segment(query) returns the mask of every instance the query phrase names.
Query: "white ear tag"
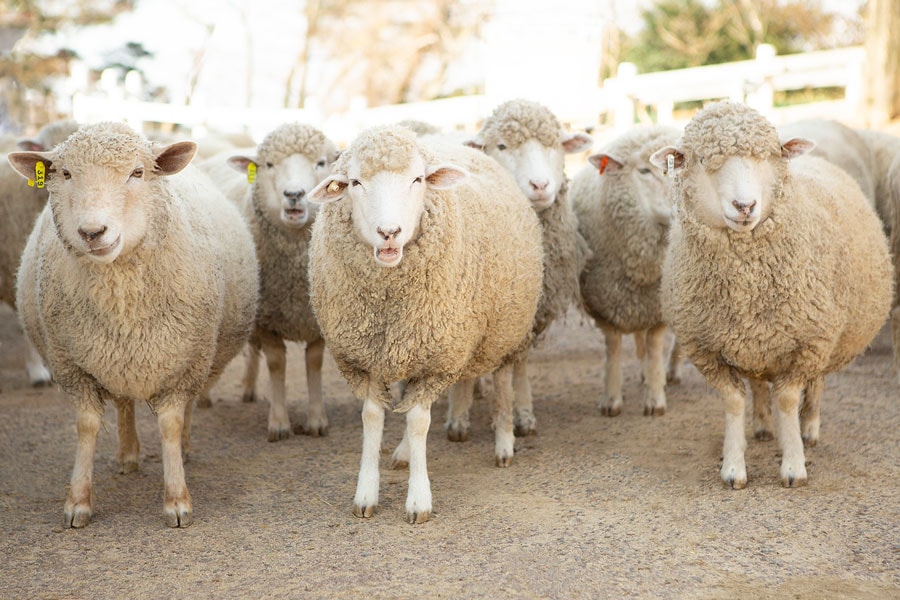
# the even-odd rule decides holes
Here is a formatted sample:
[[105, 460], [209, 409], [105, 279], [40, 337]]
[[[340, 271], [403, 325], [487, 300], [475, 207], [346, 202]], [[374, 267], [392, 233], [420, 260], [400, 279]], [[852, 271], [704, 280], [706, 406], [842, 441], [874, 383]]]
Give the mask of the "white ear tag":
[[673, 178], [675, 174], [674, 172], [675, 164], [675, 159], [673, 154], [669, 154], [667, 157], [667, 166], [666, 173], [668, 177]]

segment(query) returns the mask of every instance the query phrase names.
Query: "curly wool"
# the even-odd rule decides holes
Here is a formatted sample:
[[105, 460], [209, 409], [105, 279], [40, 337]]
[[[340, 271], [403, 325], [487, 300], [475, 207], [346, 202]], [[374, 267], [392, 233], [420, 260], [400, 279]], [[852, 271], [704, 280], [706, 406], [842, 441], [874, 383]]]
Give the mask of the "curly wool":
[[149, 169], [154, 163], [150, 144], [146, 138], [124, 123], [114, 122], [101, 122], [86, 128], [81, 129], [57, 146], [55, 150], [58, 159], [53, 161], [54, 166], [65, 166], [71, 170], [78, 170], [85, 167], [98, 166], [121, 170], [129, 170], [139, 163]]
[[696, 114], [685, 128], [679, 147], [685, 157], [685, 169], [691, 168], [695, 160], [700, 160], [706, 169], [718, 170], [729, 156], [746, 156], [764, 160], [781, 157], [781, 145], [776, 128], [757, 111], [743, 104], [724, 101], [711, 104]]
[[382, 171], [400, 173], [408, 167], [410, 158], [414, 152], [420, 153], [428, 164], [437, 164], [426, 147], [417, 143], [415, 132], [407, 127], [386, 125], [371, 128], [364, 131], [355, 139], [351, 145], [338, 159], [333, 168], [334, 173], [347, 174], [351, 156], [360, 164], [360, 176], [367, 179]]
[[550, 110], [538, 103], [522, 99], [518, 99], [506, 102], [496, 107], [491, 116], [486, 120], [481, 129], [480, 136], [485, 146], [495, 145], [501, 141], [511, 147], [518, 147], [530, 139], [537, 139], [543, 146], [554, 147], [559, 144], [562, 127], [559, 121]]
[[588, 165], [577, 174], [572, 183], [572, 200], [579, 224], [579, 229], [593, 253], [581, 273], [581, 292], [586, 312], [599, 323], [606, 323], [623, 332], [630, 333], [656, 326], [662, 322], [659, 294], [663, 260], [667, 243], [668, 228], [649, 218], [641, 208], [629, 179], [635, 169], [649, 164], [649, 156], [661, 147], [675, 143], [679, 135], [678, 129], [660, 126], [637, 127], [610, 143], [603, 152], [624, 164], [620, 172], [601, 176], [593, 166]]
[[[313, 306], [327, 345], [357, 397], [373, 399], [388, 407], [392, 401], [389, 386], [392, 381], [411, 380], [401, 411], [418, 402], [430, 405], [445, 388], [461, 378], [482, 375], [519, 356], [530, 345], [532, 321], [540, 292], [542, 253], [538, 218], [507, 173], [494, 160], [464, 146], [422, 141], [420, 151], [410, 130], [397, 128], [366, 130], [342, 156], [344, 164], [351, 155], [377, 161], [384, 144], [396, 149], [388, 154], [392, 168], [397, 168], [397, 147], [432, 156], [431, 161], [455, 163], [469, 171], [468, 181], [448, 190], [428, 190], [418, 237], [406, 245], [402, 262], [394, 268], [379, 267], [373, 260], [371, 247], [359, 240], [354, 229], [351, 203], [346, 199], [323, 206], [312, 230], [309, 273]], [[370, 175], [386, 167], [378, 162], [364, 165]]]
[[277, 163], [292, 154], [298, 153], [303, 155], [314, 163], [334, 146], [320, 130], [306, 124], [298, 123], [288, 123], [280, 126], [268, 134], [257, 147], [257, 162], [261, 164], [268, 162]]

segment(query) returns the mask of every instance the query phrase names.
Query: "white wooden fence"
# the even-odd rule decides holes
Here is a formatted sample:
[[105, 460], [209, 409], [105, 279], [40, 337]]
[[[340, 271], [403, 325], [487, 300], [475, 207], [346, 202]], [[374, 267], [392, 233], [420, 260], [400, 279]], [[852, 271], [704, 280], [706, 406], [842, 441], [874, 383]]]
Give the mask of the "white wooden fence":
[[[658, 123], [677, 123], [673, 107], [679, 102], [729, 98], [751, 104], [777, 123], [799, 116], [826, 116], [852, 122], [859, 119], [862, 93], [862, 74], [865, 52], [862, 46], [776, 57], [772, 46], [763, 45], [753, 60], [638, 75], [633, 64], [622, 63], [615, 78], [608, 79], [596, 90], [591, 114], [565, 114], [551, 106], [564, 121], [577, 128], [594, 127], [604, 119], [616, 129], [631, 127], [642, 114], [639, 108], [653, 107]], [[281, 123], [294, 120], [315, 123], [337, 142], [348, 142], [360, 129], [373, 125], [405, 119], [419, 119], [449, 130], [474, 131], [495, 105], [506, 99], [476, 95], [422, 102], [376, 107], [356, 106], [343, 113], [327, 115], [315, 108], [303, 110], [235, 109], [194, 105], [190, 106], [144, 102], [100, 95], [76, 95], [72, 105], [73, 116], [77, 121], [123, 120], [140, 129], [147, 123], [179, 124], [197, 133], [207, 129], [224, 132], [248, 132], [257, 139]], [[777, 109], [772, 105], [775, 91], [841, 86], [846, 91], [843, 100], [789, 109]]]

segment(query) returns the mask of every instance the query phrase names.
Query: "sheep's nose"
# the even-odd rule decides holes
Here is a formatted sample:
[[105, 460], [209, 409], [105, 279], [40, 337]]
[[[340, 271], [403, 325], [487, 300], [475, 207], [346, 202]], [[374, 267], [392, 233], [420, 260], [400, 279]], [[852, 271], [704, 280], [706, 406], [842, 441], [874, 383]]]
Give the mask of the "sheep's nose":
[[532, 190], [536, 192], [540, 192], [545, 191], [548, 186], [549, 181], [545, 179], [541, 180], [537, 180], [531, 179], [533, 180], [529, 180], [529, 185], [531, 186]]
[[306, 195], [306, 191], [303, 189], [295, 191], [289, 190], [285, 190], [283, 193], [286, 199], [292, 207], [293, 206]]
[[79, 227], [77, 231], [82, 238], [87, 242], [91, 242], [102, 235], [107, 231], [107, 226], [95, 226], [93, 227]]
[[382, 238], [387, 241], [390, 240], [398, 234], [400, 233], [401, 229], [399, 226], [394, 226], [390, 227], [378, 227], [377, 231]]
[[741, 202], [737, 200], [733, 200], [732, 204], [741, 214], [746, 215], [750, 215], [753, 211], [757, 204], [757, 200], [753, 200], [749, 202]]

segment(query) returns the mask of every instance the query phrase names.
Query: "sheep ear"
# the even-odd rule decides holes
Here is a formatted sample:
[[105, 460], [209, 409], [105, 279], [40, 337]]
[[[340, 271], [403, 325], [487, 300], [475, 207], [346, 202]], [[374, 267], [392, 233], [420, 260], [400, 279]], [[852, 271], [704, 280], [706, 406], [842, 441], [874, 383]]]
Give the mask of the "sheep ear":
[[227, 165], [233, 169], [241, 173], [246, 173], [250, 164], [251, 165], [258, 166], [258, 164], [255, 157], [252, 157], [237, 155], [229, 157], [226, 161]]
[[566, 154], [570, 154], [584, 151], [590, 149], [593, 144], [593, 139], [589, 134], [578, 132], [580, 133], [564, 133], [561, 139], [561, 143], [564, 151]]
[[792, 159], [807, 153], [811, 151], [815, 146], [815, 142], [804, 138], [792, 138], [781, 145], [782, 157], [788, 159]]
[[620, 171], [624, 166], [624, 164], [611, 156], [611, 155], [600, 153], [589, 156], [588, 161], [599, 170], [600, 175], [614, 174]]
[[675, 172], [683, 168], [685, 160], [683, 153], [673, 146], [667, 146], [653, 153], [650, 157], [650, 163], [661, 169], [663, 173], [669, 176], [674, 176]]
[[426, 180], [429, 186], [434, 189], [449, 189], [461, 183], [464, 179], [468, 177], [468, 173], [459, 167], [449, 164], [443, 164], [430, 167], [426, 170]]
[[35, 138], [23, 138], [18, 140], [17, 140], [16, 144], [19, 149], [23, 151], [38, 152], [49, 150]]
[[153, 150], [156, 165], [154, 171], [158, 174], [166, 176], [176, 174], [185, 168], [193, 158], [197, 149], [197, 143], [190, 141], [179, 142]]
[[317, 204], [325, 204], [337, 201], [343, 198], [346, 189], [348, 185], [348, 179], [342, 174], [337, 173], [327, 177], [310, 191], [308, 198], [309, 201]]
[[484, 151], [485, 143], [483, 138], [480, 134], [472, 138], [468, 139], [463, 142], [463, 145], [480, 151]]
[[48, 176], [51, 172], [50, 167], [54, 156], [49, 152], [12, 152], [7, 155], [7, 158], [12, 167], [21, 175], [33, 184], [36, 177], [36, 168], [38, 162], [42, 162], [44, 166], [44, 171]]

